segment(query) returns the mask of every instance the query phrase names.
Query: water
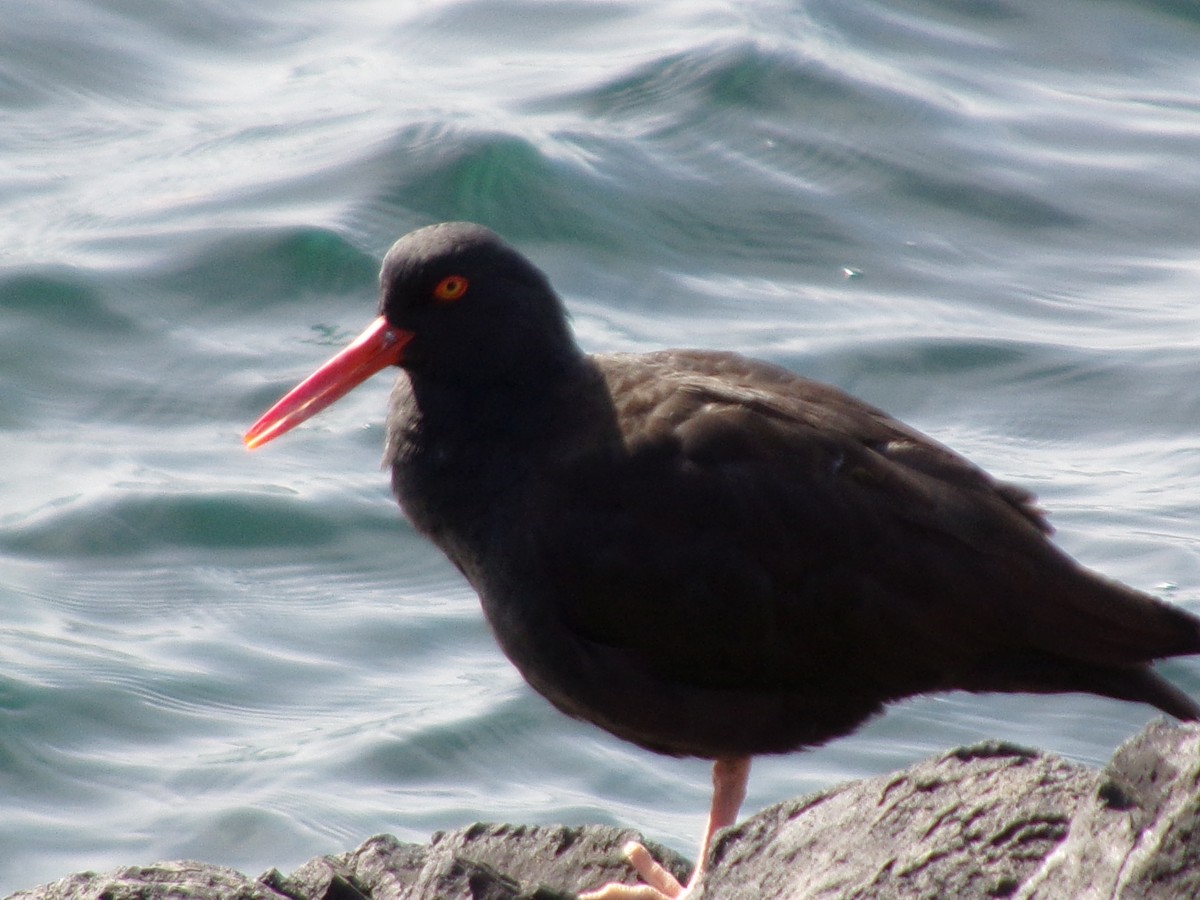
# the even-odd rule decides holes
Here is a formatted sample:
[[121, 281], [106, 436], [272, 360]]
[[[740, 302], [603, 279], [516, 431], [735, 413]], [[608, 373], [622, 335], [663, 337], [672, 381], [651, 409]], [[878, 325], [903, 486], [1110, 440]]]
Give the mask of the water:
[[[0, 480], [0, 893], [82, 870], [190, 856], [255, 872], [348, 848], [380, 830], [413, 840], [476, 820], [631, 824], [690, 854], [708, 804], [706, 765], [654, 757], [558, 715], [526, 688], [493, 646], [469, 589], [400, 518], [378, 466], [387, 378], [379, 378], [297, 433], [253, 455], [237, 439], [262, 409], [369, 320], [377, 259], [398, 234], [431, 221], [467, 218], [495, 227], [545, 268], [570, 304], [579, 338], [592, 351], [694, 344], [747, 351], [850, 389], [1041, 495], [1067, 549], [1106, 573], [1200, 611], [1200, 381], [1194, 375], [1200, 343], [1200, 12], [1191, 2], [664, 2], [159, 2], [4, 3], [0, 40], [0, 359]], [[963, 742], [998, 736], [1098, 764], [1154, 712], [1099, 699], [949, 696], [913, 702], [825, 749], [757, 763], [747, 811], [845, 779], [887, 771]], [[1162, 667], [1184, 689], [1200, 696], [1200, 661]]]

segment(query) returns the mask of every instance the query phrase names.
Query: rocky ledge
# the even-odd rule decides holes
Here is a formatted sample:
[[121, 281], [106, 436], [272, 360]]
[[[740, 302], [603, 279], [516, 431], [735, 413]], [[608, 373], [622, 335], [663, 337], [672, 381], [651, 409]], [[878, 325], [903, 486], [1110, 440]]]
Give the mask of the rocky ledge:
[[[1158, 722], [1121, 747], [1102, 771], [994, 741], [962, 748], [894, 774], [851, 783], [774, 806], [721, 833], [712, 848], [709, 873], [689, 900], [956, 898], [1200, 898], [1200, 728]], [[175, 862], [76, 875], [12, 896], [12, 900], [462, 900], [558, 900], [611, 880], [631, 880], [619, 848], [637, 833], [609, 827], [535, 827], [479, 824], [433, 836], [427, 845], [404, 844], [389, 836], [374, 837], [352, 852], [313, 859], [288, 876], [272, 870], [255, 879], [226, 868], [194, 862]], [[681, 877], [691, 868], [679, 855], [650, 844], [649, 849]]]

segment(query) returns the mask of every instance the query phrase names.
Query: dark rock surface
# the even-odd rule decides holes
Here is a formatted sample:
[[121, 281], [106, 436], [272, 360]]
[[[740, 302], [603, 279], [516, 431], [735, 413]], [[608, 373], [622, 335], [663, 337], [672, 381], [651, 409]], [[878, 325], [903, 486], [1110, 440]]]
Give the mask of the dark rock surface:
[[[719, 834], [712, 848], [710, 873], [689, 900], [784, 898], [791, 900], [888, 900], [892, 898], [1122, 898], [1200, 898], [1200, 728], [1158, 722], [1120, 748], [1102, 772], [1005, 744], [986, 743], [956, 750], [898, 773], [847, 784], [774, 806]], [[193, 862], [176, 862], [77, 875], [12, 896], [13, 900], [431, 900], [556, 900], [612, 880], [633, 880], [619, 850], [636, 833], [611, 827], [533, 827], [479, 824], [434, 836], [427, 845], [403, 844], [388, 836], [375, 837], [347, 854], [315, 858], [288, 876], [272, 870], [255, 879], [226, 868]], [[677, 855], [650, 844], [651, 851], [682, 877], [689, 865]]]

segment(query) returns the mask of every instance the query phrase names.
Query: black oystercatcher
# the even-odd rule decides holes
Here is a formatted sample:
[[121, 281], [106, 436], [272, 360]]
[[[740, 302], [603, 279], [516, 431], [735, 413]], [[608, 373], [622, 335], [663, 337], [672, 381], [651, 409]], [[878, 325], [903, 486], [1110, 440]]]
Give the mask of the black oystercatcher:
[[[753, 755], [809, 748], [848, 733], [892, 700], [934, 691], [1083, 692], [1147, 703], [1183, 720], [1200, 719], [1200, 707], [1149, 669], [1155, 659], [1200, 652], [1200, 619], [1081, 567], [1047, 540], [1050, 529], [1030, 493], [994, 479], [943, 446], [849, 395], [765, 363], [718, 351], [671, 350], [642, 355], [584, 355], [571, 335], [562, 303], [540, 271], [485, 227], [454, 222], [416, 230], [393, 245], [381, 266], [379, 316], [360, 337], [270, 409], [244, 437], [250, 449], [281, 435], [387, 365], [403, 368], [391, 401], [386, 452], [396, 496], [412, 522], [447, 554], [475, 588], [500, 646], [532, 686], [561, 710], [653, 751], [713, 759], [714, 798], [693, 883], [715, 830], [735, 822]], [[680, 896], [686, 891], [636, 844], [626, 848], [645, 886], [610, 885], [594, 896]]]

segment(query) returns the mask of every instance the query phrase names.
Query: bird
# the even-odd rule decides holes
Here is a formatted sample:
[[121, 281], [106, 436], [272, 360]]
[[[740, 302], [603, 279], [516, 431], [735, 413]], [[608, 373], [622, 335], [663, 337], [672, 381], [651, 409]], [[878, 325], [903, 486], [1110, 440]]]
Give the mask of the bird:
[[1200, 720], [1200, 705], [1151, 669], [1156, 660], [1200, 652], [1200, 619], [1169, 603], [1093, 572], [1054, 545], [1046, 514], [1029, 491], [995, 478], [939, 442], [841, 390], [733, 352], [685, 349], [588, 355], [574, 340], [565, 305], [541, 270], [494, 232], [478, 224], [453, 222], [422, 227], [396, 240], [381, 262], [378, 316], [359, 337], [266, 411], [243, 438], [251, 450], [276, 439], [384, 368], [400, 367], [387, 418], [385, 456], [395, 496], [411, 524], [449, 557], [476, 592], [498, 645], [533, 689], [564, 713], [656, 753], [712, 760], [713, 796], [695, 870], [686, 884], [665, 872], [636, 841], [623, 848], [641, 883], [603, 885], [585, 898], [681, 898], [702, 879], [713, 834], [738, 819], [753, 756], [798, 751], [846, 735], [896, 700], [939, 692], [1087, 693], [1150, 705], [1184, 722]]

